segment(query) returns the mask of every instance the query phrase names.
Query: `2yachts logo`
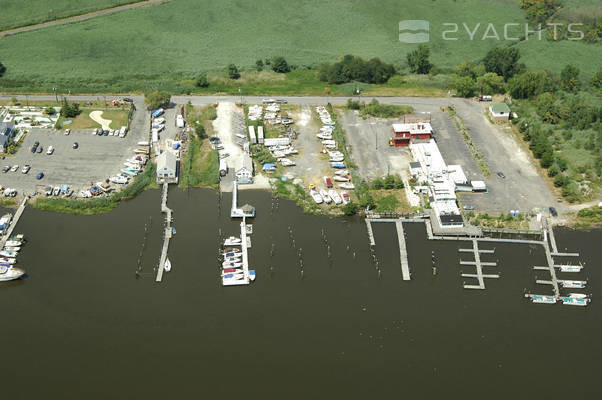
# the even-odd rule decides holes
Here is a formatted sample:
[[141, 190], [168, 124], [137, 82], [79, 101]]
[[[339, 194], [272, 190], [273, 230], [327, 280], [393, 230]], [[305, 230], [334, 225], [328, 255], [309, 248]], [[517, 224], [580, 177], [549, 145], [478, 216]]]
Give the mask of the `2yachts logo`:
[[[413, 31], [411, 32], [420, 31], [429, 31], [430, 27], [429, 21], [421, 20], [405, 20], [399, 22], [399, 31]], [[424, 43], [429, 42], [430, 38], [429, 33], [422, 32], [414, 33], [407, 32], [399, 33], [399, 41], [405, 43]]]

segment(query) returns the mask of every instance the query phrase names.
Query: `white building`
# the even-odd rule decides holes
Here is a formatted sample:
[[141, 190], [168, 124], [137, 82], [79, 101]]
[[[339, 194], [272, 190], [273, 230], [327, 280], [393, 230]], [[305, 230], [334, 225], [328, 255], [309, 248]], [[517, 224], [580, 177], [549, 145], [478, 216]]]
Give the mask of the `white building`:
[[166, 182], [169, 183], [178, 183], [177, 168], [177, 159], [175, 155], [171, 151], [167, 150], [160, 154], [157, 158], [157, 162], [156, 179], [157, 183], [161, 184]]
[[277, 146], [286, 146], [290, 145], [290, 138], [286, 137], [283, 137], [279, 138], [265, 138], [264, 140], [264, 144], [266, 147]]
[[235, 171], [236, 182], [239, 184], [252, 184], [254, 180], [253, 179], [253, 163], [251, 157], [245, 152], [242, 159], [242, 167]]

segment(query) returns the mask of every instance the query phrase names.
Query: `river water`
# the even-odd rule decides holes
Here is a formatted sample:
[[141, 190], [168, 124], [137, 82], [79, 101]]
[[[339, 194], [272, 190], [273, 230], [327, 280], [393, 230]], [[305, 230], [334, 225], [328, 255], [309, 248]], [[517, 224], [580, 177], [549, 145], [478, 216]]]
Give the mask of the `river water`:
[[[283, 398], [418, 398], [451, 397], [500, 399], [601, 395], [602, 311], [596, 295], [602, 293], [599, 248], [602, 232], [557, 231], [558, 248], [580, 252], [586, 267], [580, 278], [590, 278], [587, 293], [593, 293], [593, 303], [586, 308], [529, 304], [522, 296], [525, 288], [544, 294], [552, 289], [534, 286], [535, 275], [545, 278], [545, 271], [532, 271], [531, 265], [545, 265], [543, 250], [526, 245], [495, 244], [496, 253], [483, 258], [499, 261], [500, 280], [486, 279], [486, 291], [463, 290], [461, 272], [471, 272], [459, 266], [461, 242], [428, 242], [423, 224], [405, 224], [412, 281], [402, 282], [394, 224], [374, 224], [378, 270], [372, 261], [365, 225], [362, 219], [333, 219], [305, 214], [291, 202], [280, 200], [275, 207], [268, 192], [241, 192], [240, 203], [248, 202], [257, 208], [250, 258], [259, 278], [251, 286], [222, 288], [216, 259], [220, 227], [225, 236], [239, 234], [239, 223], [229, 218], [230, 197], [223, 196], [220, 216], [216, 192], [201, 189], [185, 191], [173, 189], [168, 198], [177, 231], [169, 250], [173, 267], [160, 284], [154, 282], [154, 269], [160, 254], [162, 227], [159, 190], [148, 191], [105, 215], [75, 217], [27, 209], [16, 229], [31, 240], [19, 255], [19, 265], [28, 271], [27, 279], [0, 285], [2, 355], [0, 369], [3, 380], [2, 399], [135, 399], [212, 397]], [[139, 263], [142, 267], [139, 280], [134, 276]], [[433, 275], [432, 252], [438, 272]]]

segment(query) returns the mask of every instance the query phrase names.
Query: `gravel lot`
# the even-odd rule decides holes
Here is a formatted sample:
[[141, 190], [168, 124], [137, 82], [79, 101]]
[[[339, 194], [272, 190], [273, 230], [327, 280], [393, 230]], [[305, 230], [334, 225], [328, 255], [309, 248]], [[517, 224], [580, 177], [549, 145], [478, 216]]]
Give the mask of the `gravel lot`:
[[[15, 172], [0, 173], [0, 184], [5, 187], [15, 188], [20, 193], [25, 192], [30, 193], [36, 191], [36, 185], [69, 185], [77, 192], [94, 182], [103, 181], [110, 176], [119, 172], [127, 158], [131, 157], [138, 141], [148, 140], [148, 113], [141, 106], [135, 115], [131, 130], [124, 139], [113, 136], [97, 136], [92, 134], [90, 129], [72, 132], [67, 136], [54, 130], [42, 129], [33, 129], [25, 138], [18, 152], [1, 160], [2, 166], [9, 165], [19, 165], [19, 170]], [[29, 151], [36, 140], [43, 148], [43, 152], [34, 154]], [[21, 169], [26, 163], [32, 167], [28, 174], [22, 174]], [[51, 144], [55, 149], [53, 155], [47, 155], [46, 151]], [[44, 172], [44, 177], [37, 181], [36, 176], [39, 172]], [[78, 149], [72, 149], [74, 141], [80, 145]]]

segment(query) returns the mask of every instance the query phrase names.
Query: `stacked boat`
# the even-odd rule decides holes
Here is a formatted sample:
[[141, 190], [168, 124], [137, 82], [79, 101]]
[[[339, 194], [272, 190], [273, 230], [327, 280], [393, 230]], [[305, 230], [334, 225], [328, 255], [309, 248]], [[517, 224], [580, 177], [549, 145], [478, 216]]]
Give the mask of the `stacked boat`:
[[20, 234], [15, 237], [8, 239], [0, 252], [0, 281], [9, 281], [17, 279], [21, 277], [25, 274], [25, 270], [13, 266], [17, 262], [16, 258], [22, 246], [25, 242], [24, 236]]

